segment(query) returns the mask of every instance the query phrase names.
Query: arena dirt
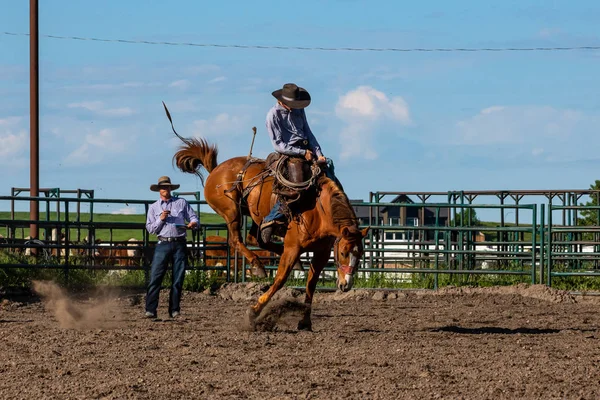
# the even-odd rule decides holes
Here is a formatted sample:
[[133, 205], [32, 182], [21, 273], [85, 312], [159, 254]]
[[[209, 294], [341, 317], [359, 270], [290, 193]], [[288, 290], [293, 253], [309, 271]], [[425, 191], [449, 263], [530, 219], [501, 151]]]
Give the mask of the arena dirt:
[[265, 288], [262, 284], [229, 285], [213, 293], [184, 293], [181, 318], [173, 320], [166, 316], [167, 291], [162, 291], [158, 320], [143, 318], [143, 294], [104, 292], [68, 295], [50, 283], [38, 283], [35, 288], [39, 296], [22, 297], [6, 296], [0, 301], [0, 397], [4, 399], [91, 399], [185, 399], [396, 399], [600, 399], [600, 364], [599, 297], [574, 295], [540, 286], [524, 285], [486, 289], [446, 288], [436, 291], [391, 292], [358, 290], [347, 293], [316, 293], [313, 309], [313, 333], [295, 330], [302, 311], [300, 292], [283, 289], [257, 331], [248, 331], [244, 316], [248, 307]]

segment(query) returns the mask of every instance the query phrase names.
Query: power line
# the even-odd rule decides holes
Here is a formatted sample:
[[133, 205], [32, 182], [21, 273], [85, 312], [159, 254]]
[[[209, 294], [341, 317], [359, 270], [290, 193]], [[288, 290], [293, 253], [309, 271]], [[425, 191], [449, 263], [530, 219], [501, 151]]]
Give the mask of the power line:
[[[104, 42], [117, 43], [159, 45], [178, 46], [204, 47], [225, 48], [254, 49], [292, 50], [315, 51], [344, 51], [367, 52], [528, 52], [540, 52], [563, 51], [586, 50], [600, 50], [600, 46], [582, 46], [560, 47], [513, 47], [491, 48], [487, 47], [477, 48], [366, 48], [344, 47], [314, 47], [292, 46], [250, 45], [223, 44], [205, 43], [177, 42], [137, 40], [117, 39], [108, 39], [89, 37], [46, 35], [38, 35], [42, 37], [54, 39]], [[30, 36], [26, 33], [2, 32], [3, 35], [18, 36]]]

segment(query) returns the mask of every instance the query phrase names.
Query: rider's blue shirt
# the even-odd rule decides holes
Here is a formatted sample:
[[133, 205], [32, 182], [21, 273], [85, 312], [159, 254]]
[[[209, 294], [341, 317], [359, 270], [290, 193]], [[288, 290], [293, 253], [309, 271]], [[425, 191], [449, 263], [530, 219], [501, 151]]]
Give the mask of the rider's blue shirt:
[[313, 151], [317, 157], [323, 155], [319, 144], [312, 132], [307, 121], [304, 109], [293, 109], [290, 111], [278, 103], [269, 110], [266, 119], [266, 126], [275, 150], [280, 153], [291, 156], [304, 156], [306, 149]]

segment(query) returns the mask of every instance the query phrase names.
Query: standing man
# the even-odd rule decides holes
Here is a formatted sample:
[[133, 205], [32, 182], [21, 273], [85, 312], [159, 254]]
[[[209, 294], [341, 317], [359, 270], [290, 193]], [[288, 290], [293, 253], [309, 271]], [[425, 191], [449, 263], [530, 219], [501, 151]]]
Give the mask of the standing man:
[[158, 179], [158, 183], [150, 186], [151, 191], [159, 192], [160, 199], [150, 205], [147, 216], [146, 227], [147, 231], [158, 236], [158, 241], [152, 261], [150, 281], [146, 298], [145, 316], [149, 318], [156, 318], [161, 285], [169, 263], [172, 262], [172, 284], [169, 301], [169, 314], [173, 319], [180, 314], [180, 303], [187, 262], [186, 228], [192, 229], [198, 226], [199, 219], [185, 198], [171, 197], [171, 191], [180, 187], [180, 184], [172, 184], [169, 176], [163, 176]]

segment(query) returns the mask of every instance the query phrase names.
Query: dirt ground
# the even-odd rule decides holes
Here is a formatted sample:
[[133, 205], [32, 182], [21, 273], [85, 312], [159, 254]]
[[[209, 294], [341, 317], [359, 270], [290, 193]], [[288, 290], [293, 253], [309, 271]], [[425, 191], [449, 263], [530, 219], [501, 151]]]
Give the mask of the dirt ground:
[[[0, 397], [4, 399], [85, 399], [92, 398], [115, 399], [131, 398], [150, 399], [350, 399], [595, 399], [600, 398], [600, 342], [598, 296], [574, 296], [538, 285], [482, 289], [447, 288], [437, 291], [391, 292], [358, 290], [347, 293], [317, 293], [313, 310], [313, 332], [297, 332], [298, 310], [284, 315], [268, 330], [246, 331], [244, 321], [245, 310], [265, 287], [239, 284], [226, 286], [215, 293], [184, 293], [181, 318], [173, 320], [166, 317], [167, 290], [162, 292], [158, 320], [143, 319], [143, 295], [103, 292], [67, 297], [55, 286], [38, 286], [41, 297], [5, 297], [0, 303]], [[295, 291], [286, 288], [273, 304], [302, 297]]]

